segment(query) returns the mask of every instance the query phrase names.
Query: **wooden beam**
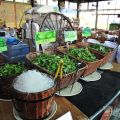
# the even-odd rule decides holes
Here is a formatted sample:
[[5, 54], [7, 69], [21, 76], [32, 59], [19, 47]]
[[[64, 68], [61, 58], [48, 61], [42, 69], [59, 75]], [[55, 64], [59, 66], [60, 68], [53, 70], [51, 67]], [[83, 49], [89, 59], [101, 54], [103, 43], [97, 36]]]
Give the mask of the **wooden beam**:
[[96, 2], [96, 18], [95, 25], [95, 29], [97, 29], [98, 17], [98, 0]]
[[119, 34], [118, 41], [117, 41], [120, 46], [120, 28], [119, 30]]
[[15, 19], [15, 26], [17, 29], [17, 20], [16, 7], [16, 3], [14, 1], [14, 7]]
[[48, 5], [48, 0], [46, 0], [46, 5]]
[[[113, 10], [111, 11], [116, 10], [120, 10], [120, 9], [99, 9], [99, 11], [110, 11]], [[84, 9], [86, 10], [81, 10], [81, 12], [86, 12], [91, 11], [95, 11], [97, 9]]]
[[118, 14], [106, 14], [102, 13], [104, 14], [97, 14], [100, 15], [117, 15], [118, 17]]
[[30, 0], [30, 3], [33, 8], [34, 6], [34, 0]]
[[79, 9], [78, 11], [80, 3], [78, 1], [77, 3], [77, 19], [79, 19]]

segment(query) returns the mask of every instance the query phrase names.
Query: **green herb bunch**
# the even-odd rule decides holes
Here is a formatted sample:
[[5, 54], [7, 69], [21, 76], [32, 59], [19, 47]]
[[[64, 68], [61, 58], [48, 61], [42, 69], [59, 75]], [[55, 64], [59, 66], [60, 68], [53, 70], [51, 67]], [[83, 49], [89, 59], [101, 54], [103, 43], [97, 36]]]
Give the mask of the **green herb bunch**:
[[55, 73], [58, 67], [58, 65], [61, 59], [64, 61], [63, 72], [63, 74], [65, 74], [75, 71], [77, 68], [77, 63], [70, 59], [67, 55], [62, 55], [64, 56], [60, 55], [57, 55], [53, 54], [55, 55], [44, 54], [44, 53], [36, 57], [33, 61], [33, 63], [38, 65], [44, 68], [50, 72], [51, 73]]
[[89, 49], [95, 50], [103, 54], [103, 55], [106, 54], [111, 51], [111, 48], [106, 47], [98, 44], [91, 44], [89, 47]]
[[8, 64], [8, 63], [0, 67], [0, 76], [4, 77], [5, 76], [14, 76], [19, 74], [23, 72], [25, 69], [24, 65], [20, 63], [16, 64]]
[[77, 58], [80, 59], [84, 60], [88, 62], [92, 62], [97, 60], [96, 56], [88, 50], [87, 46], [86, 48], [71, 48], [68, 50], [68, 54]]

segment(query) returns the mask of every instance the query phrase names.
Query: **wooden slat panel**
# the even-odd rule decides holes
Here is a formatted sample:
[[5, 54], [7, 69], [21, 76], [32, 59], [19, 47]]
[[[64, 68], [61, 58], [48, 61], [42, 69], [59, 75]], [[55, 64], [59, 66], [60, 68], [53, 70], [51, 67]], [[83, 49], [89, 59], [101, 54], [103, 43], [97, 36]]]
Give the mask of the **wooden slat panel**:
[[26, 9], [31, 8], [31, 5], [27, 4], [16, 3], [6, 2], [1, 2], [0, 9], [0, 19], [1, 19], [7, 23], [5, 24], [9, 27], [16, 27], [17, 24], [17, 28], [18, 27], [20, 20], [23, 14]]

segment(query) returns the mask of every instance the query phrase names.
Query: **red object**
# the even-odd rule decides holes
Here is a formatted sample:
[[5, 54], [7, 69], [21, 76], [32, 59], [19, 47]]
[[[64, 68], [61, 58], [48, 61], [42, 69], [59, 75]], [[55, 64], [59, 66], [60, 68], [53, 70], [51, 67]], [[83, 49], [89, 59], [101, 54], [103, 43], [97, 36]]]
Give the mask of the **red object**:
[[110, 107], [106, 109], [102, 116], [100, 120], [109, 120], [111, 116], [112, 112], [112, 107]]

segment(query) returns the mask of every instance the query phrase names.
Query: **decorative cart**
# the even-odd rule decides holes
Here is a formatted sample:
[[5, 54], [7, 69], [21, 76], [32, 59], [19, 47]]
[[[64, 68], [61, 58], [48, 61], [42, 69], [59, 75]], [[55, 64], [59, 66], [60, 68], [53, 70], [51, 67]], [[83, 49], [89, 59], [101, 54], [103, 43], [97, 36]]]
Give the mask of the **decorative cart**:
[[[64, 31], [68, 31], [74, 30], [69, 19], [69, 18], [58, 12], [56, 8], [55, 9], [50, 7], [50, 6], [46, 6], [41, 7], [36, 7], [29, 12], [26, 12], [26, 15], [30, 15], [32, 17], [28, 17], [30, 18], [26, 24], [27, 27], [24, 29], [27, 33], [27, 31], [30, 27], [30, 30], [31, 36], [27, 35], [29, 34], [29, 32], [26, 36], [24, 31], [24, 41], [28, 37], [31, 42], [32, 40], [32, 44], [36, 43], [35, 42], [35, 34], [36, 32], [40, 32], [51, 31], [51, 30], [56, 32], [56, 41], [51, 43], [49, 43], [46, 45], [40, 45], [39, 48], [43, 48], [39, 50], [42, 50], [44, 48], [48, 50], [46, 51], [50, 51], [56, 47], [61, 45], [65, 45], [64, 38]], [[67, 87], [67, 86], [72, 84], [77, 80], [78, 80], [86, 68], [86, 64], [82, 62], [81, 63], [80, 67], [76, 70], [67, 74], [64, 74], [61, 81], [60, 82], [60, 89], [63, 88]], [[26, 57], [29, 63], [34, 66], [34, 68], [38, 69], [43, 72], [45, 72], [52, 76], [53, 78], [55, 75], [55, 73], [51, 73], [47, 71], [49, 70], [43, 68], [40, 66], [33, 64], [32, 61], [34, 59], [39, 55], [41, 54], [41, 52], [37, 52], [33, 53], [33, 52], [29, 54]], [[54, 53], [58, 52], [55, 50], [54, 50]], [[58, 82], [60, 79], [61, 78], [58, 78]], [[39, 25], [39, 29], [37, 28]], [[59, 54], [61, 54], [60, 51]], [[53, 53], [49, 53], [52, 54], [54, 54]], [[79, 63], [78, 60], [77, 63]], [[47, 12], [46, 10], [47, 8]], [[50, 13], [49, 11], [50, 9]], [[33, 48], [33, 45], [32, 46]]]

